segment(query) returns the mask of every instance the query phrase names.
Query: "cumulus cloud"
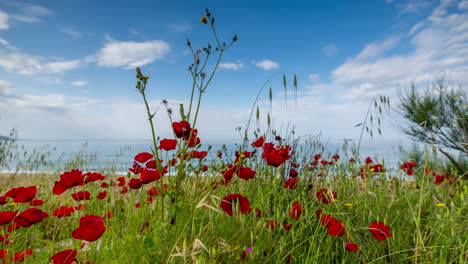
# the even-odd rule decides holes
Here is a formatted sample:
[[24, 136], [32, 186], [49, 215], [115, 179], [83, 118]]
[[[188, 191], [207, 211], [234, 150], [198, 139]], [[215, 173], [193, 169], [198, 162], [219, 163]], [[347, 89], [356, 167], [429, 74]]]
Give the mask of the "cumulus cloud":
[[177, 33], [181, 33], [189, 31], [193, 28], [192, 27], [190, 24], [169, 24], [168, 27], [173, 31]]
[[80, 87], [83, 86], [87, 85], [87, 82], [82, 80], [77, 80], [79, 81], [75, 81], [71, 82], [71, 85]]
[[105, 67], [124, 67], [125, 69], [129, 69], [149, 64], [164, 57], [170, 50], [169, 44], [160, 40], [154, 40], [150, 41], [141, 42], [129, 41], [111, 41], [104, 46], [96, 55], [97, 65]]
[[332, 56], [338, 53], [339, 49], [334, 45], [332, 44], [328, 44], [330, 45], [327, 45], [322, 48], [322, 52], [328, 56]]
[[9, 15], [6, 13], [0, 10], [0, 30], [4, 30], [9, 29], [8, 18], [9, 20]]
[[[328, 85], [336, 94], [349, 99], [356, 98], [368, 98], [380, 92], [395, 92], [401, 85], [408, 86], [412, 82], [421, 84], [433, 80], [438, 76], [445, 75], [446, 78], [462, 82], [466, 85], [468, 81], [467, 71], [468, 67], [468, 12], [460, 8], [451, 13], [447, 10], [452, 6], [457, 6], [455, 1], [442, 1], [426, 19], [417, 23], [412, 28], [408, 39], [403, 39], [399, 37], [390, 37], [384, 40], [368, 44], [359, 54], [348, 59], [342, 64], [331, 72], [332, 80]], [[412, 47], [408, 53], [388, 55], [394, 48], [408, 44]]]
[[221, 68], [231, 70], [237, 71], [241, 70], [244, 66], [244, 64], [242, 62], [238, 61], [236, 62], [230, 62], [220, 63], [219, 66]]
[[45, 61], [45, 59], [41, 57], [19, 52], [12, 53], [8, 53], [0, 51], [0, 67], [6, 71], [15, 73], [23, 75], [30, 75], [42, 73], [63, 73], [63, 72], [79, 68], [81, 65], [81, 60], [76, 60], [49, 62]]
[[277, 69], [279, 68], [279, 64], [276, 62], [269, 60], [264, 60], [257, 62], [253, 61], [252, 63], [256, 66], [265, 70], [272, 70]]

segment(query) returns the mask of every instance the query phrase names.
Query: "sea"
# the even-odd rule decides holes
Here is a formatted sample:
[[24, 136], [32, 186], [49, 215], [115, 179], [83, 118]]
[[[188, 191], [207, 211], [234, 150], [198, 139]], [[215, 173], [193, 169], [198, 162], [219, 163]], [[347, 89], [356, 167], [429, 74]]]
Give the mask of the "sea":
[[[27, 171], [32, 173], [43, 172], [53, 172], [57, 169], [63, 168], [72, 161], [81, 165], [80, 170], [85, 171], [102, 171], [111, 168], [115, 174], [126, 174], [133, 163], [135, 155], [141, 152], [151, 152], [152, 140], [36, 140], [18, 139], [16, 143], [21, 152], [14, 161], [10, 161], [8, 168], [0, 167], [0, 173], [17, 171], [18, 165], [23, 166], [22, 171]], [[396, 168], [400, 166], [403, 157], [401, 148], [409, 151], [412, 147], [412, 142], [406, 139], [368, 139], [360, 141], [359, 156], [362, 160], [369, 156], [377, 163], [382, 163], [387, 168]], [[346, 145], [344, 140], [329, 140], [322, 142], [323, 148], [310, 149], [300, 143], [296, 146], [297, 152], [302, 152], [311, 157], [315, 154], [321, 153], [327, 160], [331, 160], [331, 155], [339, 154], [342, 160], [351, 158], [350, 148], [343, 150], [343, 145], [351, 146], [350, 142], [357, 146], [357, 141], [347, 139]], [[216, 157], [217, 151], [224, 149], [228, 154], [224, 156], [229, 162], [229, 158], [234, 159], [233, 153], [240, 148], [240, 143], [221, 144], [217, 142], [201, 144], [198, 150], [209, 150], [209, 154], [206, 158], [208, 162]], [[34, 153], [44, 153], [43, 159], [50, 163], [46, 167], [36, 166], [28, 171], [28, 167], [24, 165], [30, 162], [30, 154]], [[248, 146], [247, 151], [253, 151], [252, 147]], [[168, 156], [162, 155], [162, 159], [170, 157]]]

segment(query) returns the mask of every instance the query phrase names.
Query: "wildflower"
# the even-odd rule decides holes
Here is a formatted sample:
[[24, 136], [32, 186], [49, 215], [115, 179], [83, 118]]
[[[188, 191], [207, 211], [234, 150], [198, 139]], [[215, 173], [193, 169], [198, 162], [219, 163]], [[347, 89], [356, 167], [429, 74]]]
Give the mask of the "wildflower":
[[207, 16], [203, 16], [200, 20], [200, 23], [205, 24], [207, 24], [208, 20], [208, 17]]
[[149, 170], [145, 168], [145, 169], [142, 170], [140, 176], [142, 183], [147, 184], [160, 179], [161, 178], [161, 174], [156, 170]]
[[369, 164], [373, 163], [372, 159], [369, 157], [367, 157], [365, 161], [367, 163], [365, 164]]
[[277, 225], [278, 227], [278, 222], [276, 220], [268, 221], [267, 219], [266, 223], [267, 221], [267, 227], [271, 229], [272, 230], [276, 229]]
[[6, 191], [5, 197], [7, 197], [13, 198], [14, 203], [25, 203], [29, 202], [35, 198], [37, 191], [37, 187], [35, 186], [31, 186], [29, 187], [25, 187], [13, 188], [7, 192]]
[[273, 145], [273, 143], [265, 143], [263, 146], [263, 152], [262, 157], [266, 160], [267, 164], [276, 167], [278, 167], [291, 157], [292, 156], [288, 153], [291, 149], [292, 148], [288, 145], [282, 146], [276, 146], [276, 149]]
[[293, 177], [293, 178], [298, 176], [298, 172], [294, 169], [290, 169], [289, 176], [289, 177]]
[[297, 220], [302, 214], [302, 207], [300, 203], [301, 202], [295, 202], [292, 204], [292, 208], [289, 209], [288, 212], [290, 216]]
[[0, 212], [0, 226], [8, 224], [13, 221], [13, 220], [16, 216], [18, 213], [18, 211], [3, 211], [5, 212]]
[[76, 258], [77, 252], [76, 250], [68, 249], [69, 250], [64, 250], [57, 253], [53, 255], [50, 259], [51, 262], [53, 262], [53, 264], [71, 264], [75, 262], [78, 262]]
[[298, 179], [296, 178], [288, 178], [290, 179], [286, 180], [285, 184], [283, 186], [284, 188], [293, 189], [294, 189], [297, 183]]
[[446, 204], [442, 203], [438, 203], [437, 205], [436, 203], [436, 206], [441, 207], [446, 207]]
[[90, 192], [86, 191], [82, 191], [75, 193], [70, 196], [76, 201], [89, 200], [90, 200]]
[[351, 203], [345, 203], [344, 205], [348, 207], [352, 207], [354, 205]]
[[62, 173], [64, 174], [60, 175], [61, 180], [59, 181], [55, 181], [55, 183], [53, 189], [53, 193], [57, 195], [61, 194], [67, 190], [73, 187], [78, 186], [83, 186], [84, 182], [84, 177], [85, 177], [81, 171], [77, 169], [71, 170], [73, 171]]
[[355, 251], [359, 249], [358, 245], [353, 243], [347, 242], [346, 241], [344, 242], [345, 248], [346, 250], [351, 251]]
[[106, 231], [106, 227], [105, 227], [103, 222], [104, 218], [99, 216], [93, 215], [86, 215], [81, 218], [79, 227], [72, 232], [72, 236], [76, 239], [85, 240], [89, 242], [92, 242], [100, 238], [105, 231]]
[[390, 227], [386, 225], [382, 222], [373, 222], [369, 227], [369, 231], [373, 234], [375, 239], [382, 241], [391, 236], [393, 236], [393, 234], [389, 233], [390, 229]]
[[139, 189], [141, 188], [143, 184], [143, 180], [138, 178], [132, 178], [129, 182], [128, 186], [133, 189]]
[[344, 228], [341, 222], [337, 220], [337, 219], [330, 215], [325, 215], [320, 217], [321, 223], [321, 225], [325, 225], [328, 230], [328, 234], [332, 236], [342, 236], [344, 233]]
[[239, 194], [230, 194], [225, 197], [222, 200], [220, 205], [221, 207], [228, 215], [233, 216], [234, 212], [233, 211], [233, 205], [238, 204], [239, 210], [241, 214], [246, 214], [250, 209], [250, 203], [247, 197], [245, 197]]
[[30, 207], [31, 206], [41, 206], [44, 202], [43, 200], [35, 199], [29, 202]]
[[288, 230], [292, 229], [293, 225], [286, 222], [283, 223], [283, 227], [286, 231], [290, 231]]
[[106, 198], [107, 194], [107, 192], [105, 191], [101, 192], [96, 196], [97, 199], [102, 200]]
[[36, 208], [31, 208], [24, 211], [17, 216], [14, 220], [14, 221], [18, 226], [25, 227], [29, 227], [33, 225], [34, 224], [42, 222], [43, 219], [49, 217], [47, 213]]
[[338, 193], [334, 192], [329, 193], [328, 189], [324, 188], [322, 189], [320, 189], [316, 194], [317, 199], [321, 201], [321, 202], [325, 204], [329, 204], [331, 202], [335, 199], [337, 198], [337, 194]]
[[245, 180], [247, 180], [253, 178], [256, 174], [257, 173], [250, 168], [246, 167], [242, 167], [238, 173], [237, 174], [239, 177]]
[[177, 140], [171, 139], [164, 139], [160, 141], [159, 149], [163, 149], [167, 151], [175, 149], [177, 145]]
[[313, 156], [314, 160], [318, 161], [321, 157], [321, 154], [317, 154]]
[[19, 262], [24, 262], [26, 256], [28, 256], [32, 255], [33, 252], [32, 249], [27, 249], [27, 250], [15, 253], [14, 256], [9, 258], [10, 262], [6, 262], [4, 263], [9, 263], [14, 262], [12, 263]]
[[77, 211], [77, 207], [71, 206], [61, 206], [61, 207], [54, 210], [53, 215], [57, 217], [58, 218], [65, 217], [63, 216], [67, 217], [71, 216], [71, 212], [72, 214], [76, 209]]
[[250, 145], [253, 147], [254, 147], [258, 148], [263, 146], [264, 142], [264, 138], [263, 136], [259, 138]]

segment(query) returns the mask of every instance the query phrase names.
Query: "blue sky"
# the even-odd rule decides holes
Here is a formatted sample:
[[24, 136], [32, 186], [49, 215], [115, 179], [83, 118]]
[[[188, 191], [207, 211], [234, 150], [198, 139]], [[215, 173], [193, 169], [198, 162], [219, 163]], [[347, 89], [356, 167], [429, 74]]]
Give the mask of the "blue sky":
[[[195, 47], [214, 42], [208, 26], [198, 22], [207, 6], [216, 18], [216, 25], [220, 38], [228, 42], [235, 33], [240, 39], [226, 53], [214, 80], [204, 96], [200, 116], [200, 136], [208, 141], [231, 140], [236, 137], [235, 127], [244, 125], [255, 97], [264, 82], [270, 80], [274, 91], [273, 114], [276, 126], [295, 125], [298, 136], [321, 133], [328, 138], [356, 138], [360, 132], [354, 125], [361, 122], [373, 97], [381, 94], [389, 96], [396, 102], [398, 89], [407, 87], [413, 82], [423, 88], [440, 74], [467, 87], [468, 79], [468, 0], [458, 0], [289, 1], [286, 7], [282, 1], [237, 1], [222, 4], [218, 1], [65, 1], [61, 0], [29, 1], [0, 0], [0, 134], [7, 134], [12, 127], [19, 129], [19, 137], [37, 139], [142, 139], [150, 136], [139, 94], [134, 91], [135, 77], [134, 68], [139, 65], [144, 73], [151, 76], [148, 94], [154, 109], [163, 98], [175, 107], [180, 103], [188, 103], [191, 80], [187, 67], [193, 61], [184, 40], [188, 37]], [[297, 102], [290, 96], [286, 108], [281, 78], [284, 72], [288, 77], [297, 74], [299, 83]], [[169, 135], [169, 122], [161, 110], [157, 129], [162, 136]], [[386, 123], [383, 138], [399, 138], [403, 135], [393, 126]], [[267, 92], [261, 99], [267, 100]]]

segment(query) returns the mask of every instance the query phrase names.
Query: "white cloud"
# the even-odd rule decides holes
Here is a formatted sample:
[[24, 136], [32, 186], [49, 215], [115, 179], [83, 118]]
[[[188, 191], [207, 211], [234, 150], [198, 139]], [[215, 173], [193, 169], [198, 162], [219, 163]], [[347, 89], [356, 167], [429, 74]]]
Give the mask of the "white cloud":
[[30, 75], [42, 73], [62, 73], [66, 71], [75, 69], [79, 68], [81, 64], [80, 60], [61, 61], [53, 62], [47, 62], [41, 57], [23, 53], [18, 52], [12, 53], [7, 53], [0, 51], [0, 68], [4, 69], [5, 71], [12, 72], [23, 75]]
[[277, 69], [279, 68], [279, 64], [276, 62], [269, 60], [264, 60], [257, 62], [253, 61], [253, 64], [256, 66], [265, 70], [270, 70]]
[[192, 26], [189, 24], [169, 24], [169, 26], [168, 27], [173, 31], [177, 33], [181, 33], [186, 32], [192, 29]]
[[420, 14], [421, 13], [428, 8], [433, 4], [433, 1], [429, 0], [406, 0], [408, 1], [398, 3], [396, 6], [401, 10], [399, 15], [415, 13]]
[[80, 32], [67, 27], [59, 27], [59, 30], [64, 33], [74, 38], [78, 39], [83, 37], [83, 34]]
[[8, 18], [9, 20], [9, 15], [6, 13], [0, 10], [0, 30], [4, 30], [9, 29]]
[[80, 87], [83, 86], [87, 85], [87, 82], [86, 81], [78, 80], [79, 81], [75, 81], [71, 82], [71, 85]]
[[458, 9], [463, 10], [468, 10], [468, 0], [464, 0], [460, 2], [458, 6]]
[[328, 88], [337, 96], [351, 100], [369, 98], [379, 93], [387, 93], [395, 96], [397, 88], [409, 86], [412, 81], [421, 84], [432, 80], [436, 77], [445, 74], [446, 78], [468, 84], [468, 75], [466, 74], [468, 66], [468, 12], [455, 13], [449, 13], [447, 8], [455, 3], [448, 1], [442, 1], [440, 5], [434, 9], [433, 13], [424, 20], [416, 24], [410, 31], [409, 43], [412, 47], [404, 54], [395, 54], [389, 55], [389, 51], [401, 44], [408, 44], [399, 37], [390, 37], [383, 41], [368, 44], [359, 54], [346, 60], [343, 64], [332, 71], [332, 80]]
[[231, 70], [237, 71], [241, 70], [244, 66], [244, 64], [242, 62], [238, 61], [236, 62], [230, 62], [220, 63], [219, 66], [221, 68]]
[[116, 41], [112, 41], [108, 43], [100, 50], [96, 56], [97, 63], [99, 66], [110, 67], [122, 67], [129, 69], [148, 64], [160, 59], [164, 57], [170, 50], [169, 44], [160, 40], [153, 40], [144, 42], [126, 41], [120, 42]]
[[53, 12], [49, 9], [42, 6], [19, 3], [16, 3], [11, 5], [16, 6], [18, 12], [13, 14], [12, 13], [11, 18], [18, 21], [26, 23], [36, 23], [41, 22], [41, 17], [47, 16], [53, 14]]
[[315, 82], [319, 82], [320, 80], [320, 75], [318, 74], [309, 74], [309, 76], [308, 76], [310, 81]]
[[322, 52], [328, 56], [332, 56], [338, 53], [339, 49], [334, 45], [332, 44], [328, 44], [330, 45], [327, 45], [322, 48]]

